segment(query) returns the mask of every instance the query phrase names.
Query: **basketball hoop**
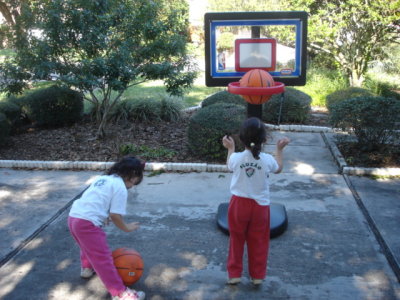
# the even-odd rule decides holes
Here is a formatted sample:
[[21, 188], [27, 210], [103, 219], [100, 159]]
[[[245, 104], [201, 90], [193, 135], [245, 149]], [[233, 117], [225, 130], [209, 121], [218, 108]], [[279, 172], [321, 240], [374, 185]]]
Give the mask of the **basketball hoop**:
[[268, 87], [242, 87], [240, 86], [240, 82], [233, 82], [228, 84], [228, 92], [234, 94], [251, 96], [262, 95], [269, 95], [278, 94], [284, 92], [284, 84], [280, 82], [276, 82], [275, 81], [274, 86]]

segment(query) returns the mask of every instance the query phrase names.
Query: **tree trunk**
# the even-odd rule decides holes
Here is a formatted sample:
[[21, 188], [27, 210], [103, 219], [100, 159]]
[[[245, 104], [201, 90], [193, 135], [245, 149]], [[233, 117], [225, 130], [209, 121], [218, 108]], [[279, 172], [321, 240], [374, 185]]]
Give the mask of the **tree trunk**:
[[365, 79], [363, 75], [358, 73], [356, 70], [353, 70], [350, 75], [349, 78], [350, 85], [354, 87], [361, 87]]

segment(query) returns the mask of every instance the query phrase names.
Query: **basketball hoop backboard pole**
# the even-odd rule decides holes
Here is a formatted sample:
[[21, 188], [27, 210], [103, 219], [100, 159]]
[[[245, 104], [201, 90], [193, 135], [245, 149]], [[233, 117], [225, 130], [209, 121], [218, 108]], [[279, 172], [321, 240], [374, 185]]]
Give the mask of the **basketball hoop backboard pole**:
[[[247, 106], [247, 117], [256, 117], [260, 119], [261, 121], [262, 117], [262, 105], [260, 105], [248, 103]], [[251, 26], [251, 38], [260, 38], [260, 27], [258, 26]]]

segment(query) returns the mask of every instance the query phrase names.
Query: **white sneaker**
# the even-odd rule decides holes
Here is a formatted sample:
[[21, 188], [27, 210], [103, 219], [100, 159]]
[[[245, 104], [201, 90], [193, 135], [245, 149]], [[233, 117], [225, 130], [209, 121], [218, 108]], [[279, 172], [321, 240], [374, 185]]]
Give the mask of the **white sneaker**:
[[81, 272], [80, 274], [81, 278], [88, 279], [94, 275], [95, 273], [95, 272], [93, 269], [89, 268], [81, 268]]
[[126, 289], [122, 294], [112, 297], [112, 300], [144, 300], [145, 298], [145, 293], [141, 291], [137, 291], [127, 288]]
[[252, 278], [251, 280], [253, 284], [253, 285], [258, 286], [262, 284], [263, 280], [264, 279], [254, 279]]
[[230, 278], [227, 280], [227, 284], [231, 285], [235, 285], [240, 283], [241, 282], [241, 278]]

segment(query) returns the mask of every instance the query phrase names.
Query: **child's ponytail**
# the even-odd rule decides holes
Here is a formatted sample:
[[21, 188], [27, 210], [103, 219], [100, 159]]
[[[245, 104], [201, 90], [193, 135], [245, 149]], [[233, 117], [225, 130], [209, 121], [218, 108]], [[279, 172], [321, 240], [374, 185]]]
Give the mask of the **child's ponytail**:
[[240, 134], [239, 135], [240, 139], [245, 146], [246, 147], [251, 150], [254, 158], [258, 160], [262, 149], [262, 144], [266, 142], [267, 132], [264, 123], [259, 119], [255, 117], [252, 117], [246, 120], [245, 120], [240, 130]]

